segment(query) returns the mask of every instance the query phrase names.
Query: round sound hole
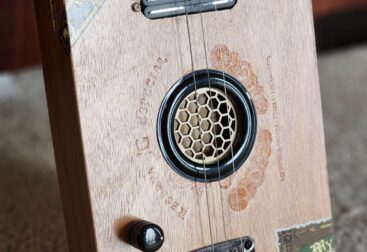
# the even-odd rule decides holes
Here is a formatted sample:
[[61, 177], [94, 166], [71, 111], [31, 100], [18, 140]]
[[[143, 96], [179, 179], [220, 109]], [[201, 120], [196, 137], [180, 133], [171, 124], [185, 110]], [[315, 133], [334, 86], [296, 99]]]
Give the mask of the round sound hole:
[[213, 164], [220, 160], [230, 152], [236, 138], [237, 130], [237, 118], [234, 106], [230, 99], [219, 89], [205, 87], [192, 92], [181, 102], [175, 116], [174, 131], [176, 143], [187, 158], [196, 163], [201, 164]]
[[157, 132], [159, 144], [163, 155], [170, 166], [181, 175], [189, 179], [202, 182], [210, 182], [220, 180], [232, 174], [242, 166], [252, 149], [256, 135], [256, 115], [254, 106], [248, 93], [243, 85], [233, 77], [225, 73], [214, 70], [202, 70], [188, 74], [174, 84], [165, 97], [160, 108], [157, 123]]

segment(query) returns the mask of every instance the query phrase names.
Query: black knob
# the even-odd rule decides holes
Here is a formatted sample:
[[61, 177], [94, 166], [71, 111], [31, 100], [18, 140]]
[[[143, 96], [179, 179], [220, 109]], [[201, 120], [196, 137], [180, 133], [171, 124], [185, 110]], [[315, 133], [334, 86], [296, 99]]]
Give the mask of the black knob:
[[164, 241], [164, 234], [162, 229], [158, 225], [145, 221], [137, 221], [132, 224], [130, 232], [131, 245], [140, 250], [146, 252], [154, 252], [160, 249]]

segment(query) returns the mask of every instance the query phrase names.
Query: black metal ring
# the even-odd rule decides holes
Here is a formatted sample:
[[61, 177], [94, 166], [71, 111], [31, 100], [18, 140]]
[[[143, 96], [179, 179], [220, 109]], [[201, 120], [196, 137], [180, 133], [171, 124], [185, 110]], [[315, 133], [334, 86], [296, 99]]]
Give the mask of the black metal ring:
[[[220, 71], [204, 69], [190, 73], [186, 75], [176, 82], [163, 99], [159, 112], [157, 122], [157, 134], [160, 148], [163, 155], [170, 167], [185, 178], [201, 182], [213, 182], [223, 179], [237, 171], [247, 159], [255, 142], [257, 122], [255, 108], [249, 94], [241, 82], [228, 74]], [[181, 102], [185, 97], [196, 89], [205, 87], [209, 87], [208, 77], [210, 80], [210, 87], [225, 91], [234, 103], [239, 123], [238, 124], [238, 134], [233, 144], [233, 156], [229, 155], [215, 163], [208, 165], [198, 164], [188, 159], [181, 151], [175, 141], [173, 128], [175, 114]]]

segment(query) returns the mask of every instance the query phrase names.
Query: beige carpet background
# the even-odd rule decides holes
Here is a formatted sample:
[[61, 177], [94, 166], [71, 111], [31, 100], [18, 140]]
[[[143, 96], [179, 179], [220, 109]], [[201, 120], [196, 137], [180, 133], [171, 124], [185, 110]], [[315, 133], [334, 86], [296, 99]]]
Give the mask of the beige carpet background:
[[[38, 68], [11, 74], [0, 73], [0, 252], [48, 252], [67, 251], [64, 227], [51, 141], [43, 83], [42, 71]], [[327, 146], [328, 162], [333, 209], [339, 251], [348, 252], [367, 252], [367, 188], [367, 46], [346, 49], [319, 56], [319, 65]]]

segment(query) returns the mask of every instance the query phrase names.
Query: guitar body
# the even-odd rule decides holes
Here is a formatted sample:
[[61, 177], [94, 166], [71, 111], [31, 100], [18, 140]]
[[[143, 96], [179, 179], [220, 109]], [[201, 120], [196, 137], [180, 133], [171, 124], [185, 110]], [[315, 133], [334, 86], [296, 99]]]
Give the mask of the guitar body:
[[[137, 251], [131, 244], [129, 227], [138, 219], [155, 223], [164, 231], [164, 242], [160, 251], [193, 251], [209, 246], [213, 252], [214, 245], [235, 239], [251, 239], [257, 251], [294, 251], [323, 242], [325, 250], [313, 251], [332, 251], [332, 230], [321, 107], [311, 7], [310, 1], [239, 1], [230, 9], [155, 19], [148, 19], [140, 10], [140, 4], [130, 1], [104, 0], [96, 1], [55, 0], [51, 1], [36, 1], [44, 67], [47, 96], [70, 251]], [[210, 115], [219, 110], [220, 115], [215, 118], [190, 109], [190, 104], [209, 110]], [[220, 97], [226, 99], [227, 108], [221, 110], [212, 95], [222, 104]], [[228, 135], [211, 124], [231, 128]], [[198, 94], [207, 94], [202, 104]], [[219, 151], [220, 137], [225, 142]], [[230, 117], [227, 122], [220, 120], [226, 116]], [[197, 137], [192, 132], [199, 129]], [[191, 89], [182, 95], [186, 87]], [[205, 128], [205, 119], [209, 125]]]

